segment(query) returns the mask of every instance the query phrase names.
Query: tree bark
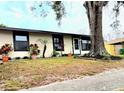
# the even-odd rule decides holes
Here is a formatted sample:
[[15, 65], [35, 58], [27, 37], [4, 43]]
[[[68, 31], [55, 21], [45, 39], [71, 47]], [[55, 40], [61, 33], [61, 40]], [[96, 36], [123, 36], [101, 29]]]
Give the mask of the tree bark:
[[104, 43], [104, 41], [102, 33], [102, 13], [103, 5], [104, 1], [86, 1], [84, 5], [87, 11], [87, 14], [89, 22], [90, 31], [91, 45], [91, 49], [88, 55], [89, 56], [98, 58], [99, 57], [107, 56], [109, 55], [105, 48]]

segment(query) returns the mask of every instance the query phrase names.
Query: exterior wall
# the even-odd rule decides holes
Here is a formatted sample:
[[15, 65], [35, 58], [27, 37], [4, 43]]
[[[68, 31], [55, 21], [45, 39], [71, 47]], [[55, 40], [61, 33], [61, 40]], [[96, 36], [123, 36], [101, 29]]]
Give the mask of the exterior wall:
[[[0, 47], [5, 44], [8, 43], [8, 44], [12, 44], [12, 48], [13, 46], [13, 33], [8, 31], [0, 31]], [[0, 54], [0, 59], [2, 57]]]
[[73, 53], [72, 46], [72, 36], [68, 35], [64, 35], [63, 37], [64, 45], [64, 51], [62, 53], [64, 54]]
[[10, 53], [10, 57], [13, 58], [18, 57], [23, 58], [24, 56], [28, 56], [29, 58], [29, 52], [27, 51], [14, 51]]
[[[13, 40], [13, 32], [11, 31], [0, 31], [0, 47], [5, 44], [8, 43], [8, 44], [12, 44], [12, 47], [14, 47]], [[9, 53], [9, 56], [12, 58], [16, 57], [20, 57], [29, 56], [28, 52], [23, 51], [19, 52], [16, 51], [15, 53], [14, 50], [13, 51]], [[0, 59], [2, 57], [0, 54]]]
[[[29, 32], [29, 44], [36, 44], [34, 43], [38, 44], [40, 50], [40, 54], [39, 57], [43, 57], [42, 56], [44, 45], [37, 41], [39, 39], [46, 40], [48, 41], [47, 46], [46, 52], [45, 55], [47, 57], [51, 57], [53, 52], [53, 47], [52, 34], [47, 34], [37, 33]], [[0, 47], [6, 43], [12, 44], [12, 47], [14, 47], [13, 44], [14, 46], [13, 41], [13, 32], [11, 31], [0, 31]], [[64, 43], [64, 50], [63, 52], [62, 50], [62, 54], [66, 54], [71, 53], [73, 54], [72, 37], [71, 35], [63, 35]], [[18, 57], [22, 57], [21, 58], [25, 56], [29, 56], [29, 52], [27, 51], [14, 51], [14, 50], [8, 55], [12, 58]], [[82, 51], [81, 49], [81, 53], [82, 55], [89, 52], [90, 51]], [[61, 54], [61, 51], [59, 51], [60, 52]], [[1, 59], [1, 54], [0, 57]]]
[[[36, 41], [40, 38], [44, 40], [48, 40], [47, 49], [45, 55], [46, 57], [50, 57], [52, 54], [53, 50], [52, 35], [48, 34], [33, 33], [29, 33], [29, 41], [30, 45], [32, 42], [32, 44], [37, 43], [39, 47], [40, 51], [40, 55], [38, 56], [42, 56], [43, 50], [43, 45], [39, 42]], [[0, 31], [0, 47], [6, 43], [12, 44], [12, 47], [14, 47], [13, 44], [13, 32], [11, 31]], [[22, 57], [21, 58], [25, 56], [29, 56], [29, 52], [27, 51], [14, 51], [14, 50], [8, 55], [12, 58], [18, 57]], [[0, 57], [1, 59], [1, 54]]]
[[12, 44], [13, 46], [13, 39], [12, 32], [4, 31], [0, 31], [0, 46], [1, 46], [6, 43]]
[[89, 51], [82, 51], [81, 49], [81, 55], [83, 55], [87, 53], [89, 53]]
[[46, 52], [45, 53], [45, 57], [51, 57], [53, 52], [53, 46], [52, 35], [50, 34], [34, 33], [29, 33], [29, 40], [30, 44], [36, 44], [34, 43], [38, 44], [40, 51], [40, 55], [38, 56], [42, 57], [42, 56], [44, 45], [37, 41], [38, 39], [47, 40], [48, 41], [47, 46]]
[[105, 43], [105, 47], [108, 53], [110, 53], [112, 55], [116, 55], [115, 51], [115, 47], [116, 46]]
[[122, 48], [124, 48], [124, 41], [122, 44]]
[[[47, 40], [48, 41], [47, 46], [46, 52], [45, 53], [45, 57], [51, 57], [52, 56], [53, 48], [52, 37], [53, 36], [49, 34], [35, 33], [29, 33], [29, 44], [35, 44], [36, 43], [39, 47], [40, 51], [40, 55], [39, 53], [38, 57], [42, 57], [43, 55], [42, 56], [44, 45], [37, 41], [38, 39]], [[20, 57], [29, 56], [29, 52], [27, 51], [15, 51], [17, 52], [12, 53], [12, 57]]]
[[122, 49], [122, 45], [115, 45], [115, 51], [116, 55], [120, 55], [120, 49]]
[[[53, 45], [52, 34], [46, 34], [34, 33], [30, 33], [29, 36], [30, 45], [32, 43], [34, 43], [32, 44], [37, 43], [40, 49], [40, 56], [42, 56], [43, 50], [43, 43], [42, 45], [39, 41], [38, 43], [37, 41], [39, 38], [43, 40], [47, 40], [48, 41], [47, 46], [46, 52], [45, 55], [47, 57], [51, 57], [53, 52]], [[70, 35], [63, 35], [64, 47], [64, 51], [62, 51], [62, 55], [63, 54], [73, 53], [72, 46], [72, 36]], [[61, 51], [57, 51], [60, 53], [61, 55]]]
[[110, 53], [112, 55], [116, 55], [116, 56], [120, 55], [120, 49], [124, 48], [123, 47], [123, 45], [122, 44], [118, 45], [112, 45], [105, 43], [105, 47], [109, 54]]
[[[47, 46], [46, 52], [45, 55], [47, 57], [51, 57], [53, 52], [53, 47], [52, 34], [48, 34], [36, 33], [29, 33], [29, 44], [34, 44], [34, 43], [38, 44], [40, 50], [40, 54], [39, 57], [42, 57], [43, 49], [44, 45], [37, 41], [39, 39], [46, 40], [48, 41]], [[13, 32], [11, 31], [0, 31], [0, 46], [4, 45], [6, 43], [12, 44], [12, 47], [14, 47], [13, 44]], [[70, 35], [65, 35], [63, 36], [64, 42], [64, 51], [62, 53], [64, 54], [73, 53], [72, 48], [72, 39]], [[25, 56], [29, 56], [29, 52], [27, 51], [14, 51], [14, 50], [8, 55], [12, 58], [18, 57], [22, 57], [21, 58]]]

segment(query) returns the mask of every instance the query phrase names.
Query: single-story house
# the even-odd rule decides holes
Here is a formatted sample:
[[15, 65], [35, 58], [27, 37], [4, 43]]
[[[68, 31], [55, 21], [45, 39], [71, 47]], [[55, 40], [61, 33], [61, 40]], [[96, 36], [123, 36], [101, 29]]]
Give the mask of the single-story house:
[[45, 55], [46, 57], [50, 57], [52, 56], [53, 50], [55, 50], [59, 52], [62, 52], [62, 54], [67, 54], [69, 53], [82, 55], [89, 52], [90, 46], [90, 39], [89, 35], [74, 34], [70, 33], [55, 32], [51, 31], [36, 30], [32, 29], [23, 29], [19, 28], [3, 27], [4, 28], [0, 28], [0, 47], [5, 44], [8, 43], [8, 44], [12, 44], [13, 50], [9, 55], [12, 58], [18, 57], [22, 57], [29, 56], [28, 48], [30, 44], [34, 44], [36, 43], [39, 47], [40, 51], [40, 55], [38, 56], [42, 57], [43, 47], [43, 46], [40, 42], [36, 41], [39, 39], [46, 40], [48, 41], [47, 46], [47, 47]]
[[110, 54], [115, 55], [120, 55], [120, 49], [124, 48], [124, 38], [117, 38], [119, 39], [115, 39], [108, 42], [106, 42], [106, 46], [108, 46], [107, 49], [110, 53]]

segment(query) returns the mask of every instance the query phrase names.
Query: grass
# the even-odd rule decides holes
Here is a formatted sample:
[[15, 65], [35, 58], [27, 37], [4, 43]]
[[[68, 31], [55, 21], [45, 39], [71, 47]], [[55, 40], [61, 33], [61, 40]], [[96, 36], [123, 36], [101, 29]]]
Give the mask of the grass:
[[119, 57], [124, 58], [124, 55], [119, 55]]
[[104, 72], [102, 71], [108, 70], [114, 68], [123, 68], [124, 66], [124, 62], [122, 61], [118, 61], [110, 62], [99, 60], [94, 60], [78, 59], [62, 57], [60, 58], [49, 58], [33, 60], [16, 60], [12, 62], [5, 63], [4, 65], [0, 65], [0, 90], [17, 90], [25, 88], [29, 88], [31, 87], [45, 85], [53, 82], [66, 80], [78, 78], [86, 76], [93, 75], [97, 73]]

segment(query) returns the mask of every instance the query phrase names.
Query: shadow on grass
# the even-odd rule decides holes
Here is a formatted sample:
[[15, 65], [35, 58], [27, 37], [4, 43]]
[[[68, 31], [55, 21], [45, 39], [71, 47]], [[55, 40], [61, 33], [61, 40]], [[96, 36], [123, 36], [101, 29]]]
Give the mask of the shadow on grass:
[[92, 60], [98, 60], [96, 59], [101, 60], [116, 60], [114, 61], [119, 60], [120, 60], [124, 59], [124, 57], [118, 56], [102, 56], [92, 57], [84, 55], [85, 56], [77, 56], [73, 58], [80, 58], [84, 59], [82, 58]]

